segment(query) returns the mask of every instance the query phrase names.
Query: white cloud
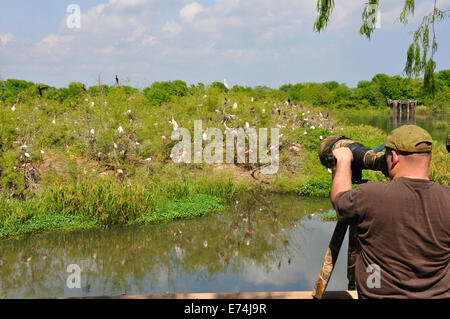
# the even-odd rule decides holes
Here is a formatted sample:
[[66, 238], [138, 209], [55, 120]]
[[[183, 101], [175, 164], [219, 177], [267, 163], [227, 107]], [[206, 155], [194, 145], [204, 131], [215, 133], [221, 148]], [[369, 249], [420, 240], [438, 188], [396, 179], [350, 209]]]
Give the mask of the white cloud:
[[142, 45], [145, 46], [152, 46], [156, 45], [160, 43], [157, 38], [153, 37], [155, 36], [148, 35], [150, 36], [146, 36], [141, 42]]
[[140, 39], [145, 36], [148, 31], [149, 28], [146, 26], [138, 26], [132, 33], [131, 35], [126, 38], [126, 41], [129, 42], [134, 42], [139, 39]]
[[9, 33], [1, 33], [0, 31], [0, 43], [2, 47], [5, 47], [8, 43], [9, 42], [14, 38], [13, 34]]
[[141, 7], [149, 2], [148, 0], [110, 0], [110, 4], [120, 10]]
[[162, 29], [166, 34], [167, 36], [172, 37], [176, 36], [177, 35], [182, 31], [182, 27], [177, 23], [174, 21], [168, 21], [162, 28]]
[[191, 22], [195, 19], [196, 15], [203, 11], [203, 9], [202, 5], [197, 2], [194, 2], [182, 8], [179, 14], [180, 19], [184, 22], [187, 23], [187, 22]]

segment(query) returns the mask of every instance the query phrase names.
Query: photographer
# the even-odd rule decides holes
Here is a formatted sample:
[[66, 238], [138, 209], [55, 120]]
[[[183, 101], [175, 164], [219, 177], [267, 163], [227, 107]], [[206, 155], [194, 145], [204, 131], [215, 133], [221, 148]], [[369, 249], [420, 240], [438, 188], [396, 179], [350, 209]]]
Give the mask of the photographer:
[[405, 125], [394, 130], [388, 135], [386, 143], [386, 158], [388, 171], [391, 181], [387, 183], [375, 182], [364, 184], [352, 190], [351, 169], [353, 155], [349, 148], [344, 147], [333, 150], [333, 154], [337, 162], [336, 171], [333, 181], [330, 196], [339, 221], [356, 221], [359, 245], [361, 249], [356, 262], [356, 273], [357, 287], [360, 298], [450, 298], [450, 188], [429, 180], [428, 171], [431, 159], [432, 139], [428, 132], [416, 125]]

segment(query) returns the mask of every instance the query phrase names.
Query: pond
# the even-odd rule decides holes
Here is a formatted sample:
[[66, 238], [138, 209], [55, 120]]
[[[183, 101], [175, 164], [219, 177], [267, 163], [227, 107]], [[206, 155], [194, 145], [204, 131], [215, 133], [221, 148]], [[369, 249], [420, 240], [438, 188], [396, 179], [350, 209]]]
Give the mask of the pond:
[[[336, 222], [323, 221], [317, 216], [332, 209], [328, 199], [301, 199], [293, 195], [273, 195], [269, 196], [249, 195], [231, 203], [229, 211], [199, 218], [158, 224], [83, 230], [68, 232], [53, 232], [0, 241], [0, 297], [13, 298], [43, 298], [81, 296], [92, 296], [205, 292], [299, 291], [312, 290], [323, 260], [325, 252]], [[330, 281], [328, 290], [343, 290], [347, 289], [346, 268], [347, 239], [343, 245], [337, 266]], [[80, 267], [81, 288], [68, 288], [66, 282], [70, 275], [67, 267], [73, 263]]]
[[415, 124], [427, 130], [435, 140], [439, 140], [440, 142], [445, 143], [447, 137], [450, 132], [450, 113], [430, 114], [416, 114], [415, 119], [411, 120], [411, 115], [408, 119], [406, 112], [403, 112], [402, 117], [398, 116], [396, 122], [393, 115], [386, 112], [385, 116], [378, 113], [363, 112], [354, 113], [350, 112], [344, 115], [343, 111], [337, 114], [337, 116], [349, 123], [354, 124], [367, 124], [379, 128], [388, 133], [395, 128], [401, 125], [408, 124]]

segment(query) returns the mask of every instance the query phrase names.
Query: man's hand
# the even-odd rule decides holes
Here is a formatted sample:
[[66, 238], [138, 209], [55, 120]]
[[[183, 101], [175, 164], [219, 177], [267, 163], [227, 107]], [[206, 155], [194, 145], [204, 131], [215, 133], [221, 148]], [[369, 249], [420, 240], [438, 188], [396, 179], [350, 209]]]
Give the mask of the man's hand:
[[341, 162], [350, 162], [350, 164], [353, 160], [353, 154], [349, 148], [347, 147], [340, 147], [342, 148], [338, 148], [332, 151], [332, 153], [336, 159], [337, 163]]
[[348, 147], [344, 147], [333, 150], [332, 152], [337, 161], [335, 175], [334, 174], [330, 195], [330, 199], [334, 207], [335, 197], [341, 192], [347, 191], [352, 189], [351, 174], [351, 164], [353, 160], [353, 155], [351, 151]]

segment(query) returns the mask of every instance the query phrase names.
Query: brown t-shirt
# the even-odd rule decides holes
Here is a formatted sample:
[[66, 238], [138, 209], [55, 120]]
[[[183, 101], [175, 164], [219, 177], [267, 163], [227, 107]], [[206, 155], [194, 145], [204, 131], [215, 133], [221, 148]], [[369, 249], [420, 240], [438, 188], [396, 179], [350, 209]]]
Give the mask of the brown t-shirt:
[[338, 220], [349, 220], [354, 217], [357, 221], [358, 238], [361, 250], [358, 256], [355, 271], [359, 295], [363, 298], [450, 298], [450, 188], [427, 180], [407, 178], [403, 177], [390, 181], [389, 183], [373, 182], [361, 185], [355, 189], [340, 193], [336, 196], [335, 203]]

